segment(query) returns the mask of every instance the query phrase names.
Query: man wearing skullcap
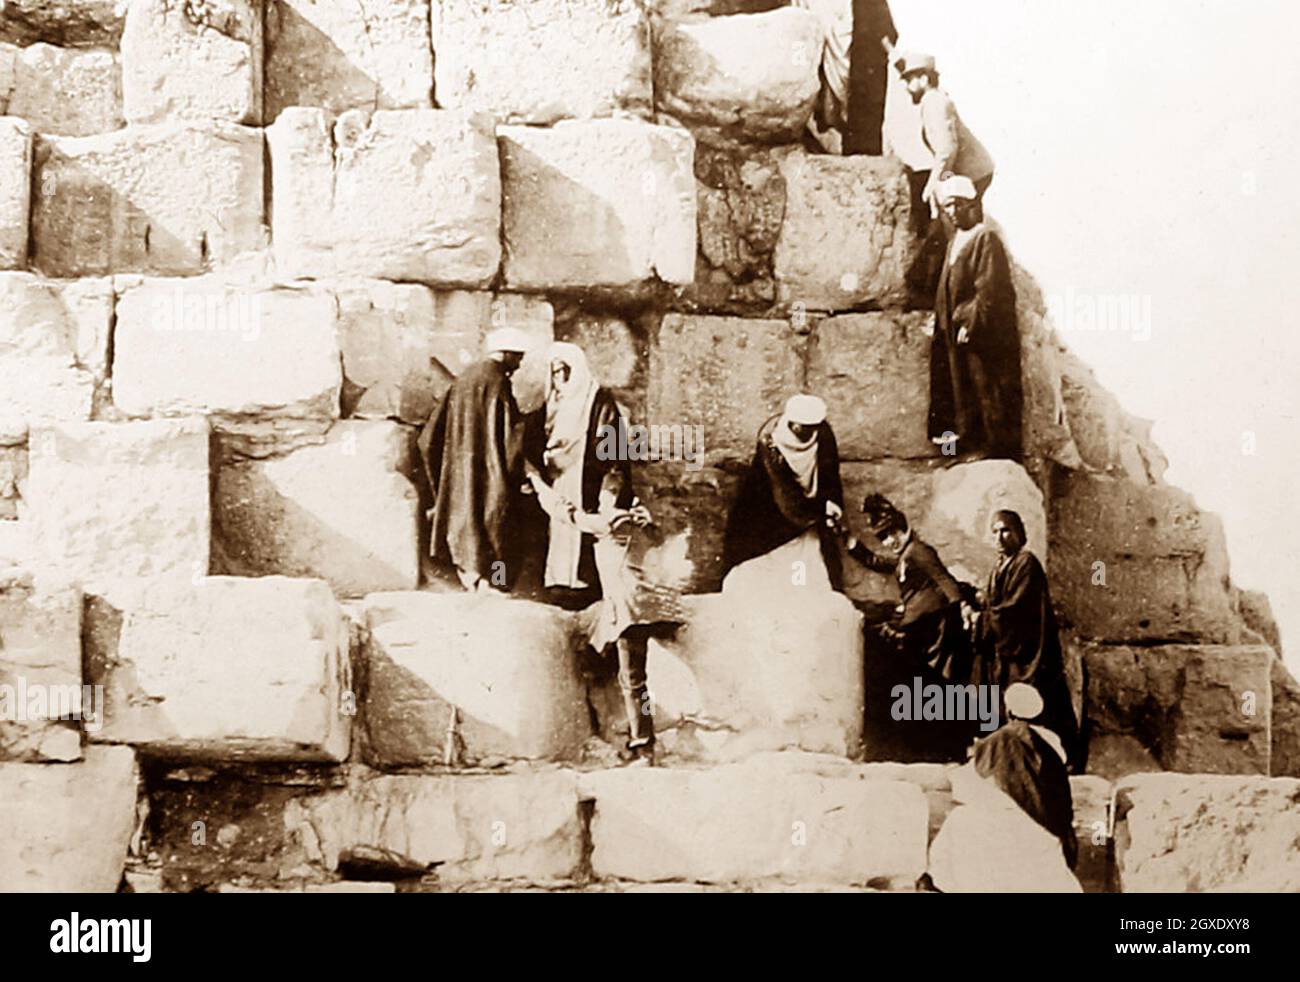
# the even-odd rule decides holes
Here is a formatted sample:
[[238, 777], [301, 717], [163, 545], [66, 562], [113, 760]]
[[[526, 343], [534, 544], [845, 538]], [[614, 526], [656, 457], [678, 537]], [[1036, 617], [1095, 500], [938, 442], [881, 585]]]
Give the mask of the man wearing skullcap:
[[504, 328], [491, 332], [485, 340], [485, 358], [467, 367], [453, 382], [425, 425], [417, 442], [432, 499], [430, 553], [435, 562], [452, 565], [462, 585], [469, 590], [507, 589], [515, 577], [513, 557], [507, 550], [508, 532], [523, 480], [524, 421], [515, 400], [510, 381], [532, 344], [530, 336], [515, 328]]

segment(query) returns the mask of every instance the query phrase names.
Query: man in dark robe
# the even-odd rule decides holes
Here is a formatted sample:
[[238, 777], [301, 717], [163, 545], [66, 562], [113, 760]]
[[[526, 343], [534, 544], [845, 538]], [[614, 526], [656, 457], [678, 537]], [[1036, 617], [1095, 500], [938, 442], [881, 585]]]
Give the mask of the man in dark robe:
[[851, 44], [848, 103], [848, 123], [843, 144], [844, 155], [859, 154], [879, 156], [883, 153], [882, 131], [884, 120], [890, 57], [881, 42], [886, 38], [892, 45], [899, 38], [886, 0], [853, 0], [853, 35]]
[[467, 367], [452, 384], [422, 430], [417, 443], [433, 499], [430, 554], [435, 561], [453, 565], [462, 584], [467, 590], [507, 589], [514, 580], [513, 556], [508, 549], [509, 531], [524, 477], [524, 420], [515, 401], [510, 380], [529, 345], [529, 338], [519, 330], [505, 328], [488, 335], [488, 358]]
[[990, 668], [991, 681], [999, 686], [1004, 697], [1010, 686], [1020, 682], [1034, 687], [1045, 703], [1040, 722], [1059, 736], [1070, 764], [1075, 762], [1078, 749], [1078, 729], [1071, 701], [1057, 627], [1045, 573], [1037, 557], [1025, 547], [1027, 539], [1023, 523], [1016, 511], [996, 511], [991, 524], [1000, 557], [991, 575], [978, 612], [969, 609], [965, 612], [976, 622], [976, 648]]
[[940, 196], [956, 230], [950, 243], [936, 294], [931, 353], [931, 399], [928, 424], [931, 440], [946, 450], [955, 445], [956, 453], [1016, 459], [1021, 455], [1022, 397], [1020, 346], [1016, 314], [1016, 299], [1007, 252], [999, 236], [981, 221], [975, 188], [967, 178], [953, 177], [941, 185]]

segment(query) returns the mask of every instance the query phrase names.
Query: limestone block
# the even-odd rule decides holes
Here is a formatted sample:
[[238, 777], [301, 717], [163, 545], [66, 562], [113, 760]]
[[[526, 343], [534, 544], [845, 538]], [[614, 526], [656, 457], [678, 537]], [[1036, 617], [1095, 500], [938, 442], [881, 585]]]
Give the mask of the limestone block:
[[266, 120], [271, 123], [288, 106], [322, 107], [333, 113], [355, 108], [375, 109], [432, 108], [433, 60], [430, 45], [430, 0], [357, 0], [348, 4], [329, 0], [268, 0], [266, 12]]
[[498, 127], [504, 190], [505, 279], [510, 288], [535, 290], [592, 287], [628, 287], [655, 277], [667, 283], [686, 284], [693, 279], [696, 247], [696, 193], [693, 170], [694, 141], [688, 133], [631, 119], [564, 121], [550, 128], [506, 126]]
[[585, 700], [576, 666], [568, 616], [554, 607], [488, 595], [409, 593], [374, 593], [363, 602], [369, 639], [366, 650], [370, 681], [365, 708], [369, 755], [376, 767], [411, 766], [442, 762], [453, 710], [464, 763], [496, 763], [511, 759], [567, 759], [576, 757], [590, 731]]
[[728, 461], [752, 461], [759, 429], [774, 414], [779, 413], [788, 397], [802, 390], [804, 342], [785, 321], [665, 314], [650, 349], [645, 421], [648, 425], [704, 427], [706, 462], [712, 467]]
[[591, 825], [592, 869], [596, 876], [641, 881], [681, 880], [716, 883], [771, 879], [858, 885], [912, 885], [926, 867], [927, 807], [924, 792], [914, 784], [770, 769], [764, 759], [703, 769], [606, 770], [582, 776], [583, 796], [596, 799]]
[[1300, 780], [1177, 774], [1154, 774], [1130, 777], [1118, 785], [1118, 823], [1116, 829], [1116, 858], [1120, 889], [1127, 893], [1247, 892], [1294, 893], [1300, 888]]
[[785, 218], [775, 252], [775, 272], [778, 284], [778, 299], [784, 304], [802, 303], [808, 310], [844, 310], [870, 304], [887, 308], [906, 302], [905, 274], [916, 246], [910, 223], [910, 190], [903, 166], [894, 159], [863, 156], [840, 157], [796, 152], [784, 157], [781, 166], [788, 190]]
[[1084, 467], [1067, 422], [1062, 376], [1062, 362], [1068, 356], [1047, 319], [1046, 306], [1040, 288], [1032, 276], [1012, 261], [1012, 277], [1016, 295], [1018, 329], [1021, 340], [1022, 387], [1024, 396], [1023, 417], [1023, 440], [1026, 457], [1050, 460], [1066, 467]]
[[1300, 777], [1300, 685], [1279, 657], [1271, 662], [1270, 673], [1272, 688], [1271, 738], [1270, 773], [1274, 776]]
[[130, 123], [154, 123], [183, 118], [207, 120], [218, 119], [255, 126], [262, 124], [263, 56], [263, 0], [209, 0], [198, 7], [169, 0], [130, 0], [121, 41], [124, 111]]
[[[28, 453], [26, 445], [26, 431], [24, 427], [20, 441], [6, 444], [0, 437], [0, 522], [8, 522], [16, 524], [15, 520], [19, 518], [27, 480], [28, 468]], [[0, 556], [7, 556], [1, 546]]]
[[102, 729], [90, 735], [94, 741], [137, 745], [157, 754], [196, 760], [343, 760], [349, 751], [350, 721], [344, 697], [350, 686], [348, 625], [326, 583], [275, 576], [249, 579], [215, 576], [159, 580], [139, 592], [123, 612], [116, 650], [110, 658], [89, 662], [91, 681], [104, 686], [105, 717]]
[[86, 587], [110, 589], [125, 579], [179, 574], [188, 577], [207, 573], [209, 554], [209, 430], [202, 418], [121, 423], [73, 423], [33, 429], [30, 436], [29, 515], [32, 524], [33, 548], [46, 565]]
[[123, 29], [124, 10], [121, 0], [8, 0], [0, 11], [0, 37], [20, 45], [30, 45], [41, 41], [62, 46], [95, 46], [116, 48]]
[[1142, 486], [1080, 472], [1057, 470], [1052, 477], [1050, 496], [1050, 575], [1058, 607], [1081, 636], [1112, 642], [1136, 641], [1235, 642], [1242, 628], [1233, 612], [1228, 582], [1228, 557], [1221, 524], [1215, 516], [1198, 510], [1191, 496], [1175, 488]]
[[432, 5], [431, 34], [434, 53], [435, 91], [439, 105], [488, 112], [502, 122], [540, 124], [618, 114], [651, 115], [652, 91], [649, 22], [640, 4], [625, 0], [538, 0], [525, 4], [504, 0], [442, 0]]
[[655, 81], [658, 110], [689, 125], [702, 125], [744, 138], [793, 142], [806, 124], [820, 89], [819, 68], [825, 34], [818, 15], [807, 9], [786, 7], [768, 12], [718, 17], [695, 21], [660, 20], [656, 36]]
[[13, 117], [2, 117], [0, 121], [0, 185], [0, 269], [25, 268], [28, 258], [28, 227], [32, 181], [33, 138], [30, 126], [26, 121]]
[[[1271, 671], [1274, 655], [1264, 646], [1181, 646], [1131, 647], [1095, 645], [1084, 650], [1087, 685], [1085, 713], [1093, 740], [1121, 736], [1132, 737], [1151, 754], [1161, 769], [1189, 773], [1269, 774], [1270, 770]], [[1112, 752], [1096, 758], [1090, 751], [1088, 770], [1115, 778], [1129, 772]]]
[[333, 791], [291, 803], [285, 818], [286, 828], [303, 843], [308, 860], [336, 870], [341, 857], [360, 847], [389, 850], [423, 867], [436, 866], [440, 881], [520, 880], [537, 883], [575, 877], [582, 854], [583, 830], [579, 819], [577, 791], [573, 772], [555, 769], [495, 775], [396, 776], [378, 775], [362, 778], [344, 791]]
[[62, 765], [0, 763], [0, 888], [7, 892], [37, 892], [116, 893], [122, 878], [128, 847], [136, 822], [137, 769], [133, 750], [119, 747], [88, 747], [83, 761]]
[[693, 470], [679, 463], [654, 463], [633, 471], [637, 492], [650, 509], [668, 548], [676, 548], [682, 559], [686, 589], [693, 593], [711, 593], [720, 589], [723, 573], [722, 566], [723, 542], [727, 516], [738, 492], [741, 476], [733, 471], [709, 467]]
[[107, 361], [113, 302], [111, 283], [106, 279], [48, 281], [24, 272], [0, 272], [0, 391], [4, 391], [5, 416], [35, 422], [88, 420], [99, 388], [107, 379]]
[[419, 572], [419, 496], [408, 475], [412, 473], [413, 432], [393, 422], [357, 420], [335, 423], [322, 444], [305, 446], [281, 456], [264, 459], [223, 459], [218, 470], [213, 501], [213, 540], [222, 572], [243, 576], [278, 575], [324, 578], [340, 595], [356, 596], [377, 590], [415, 589]]
[[[36, 584], [28, 574], [0, 577], [0, 760], [65, 761], [81, 758], [79, 721], [97, 708], [83, 699], [80, 637], [82, 604], [80, 590]], [[87, 720], [87, 726], [96, 725], [96, 721]]]
[[1086, 893], [1112, 892], [1109, 850], [1111, 830], [1109, 814], [1114, 787], [1110, 781], [1094, 775], [1072, 775], [1070, 781], [1074, 819], [1073, 823], [1078, 845], [1078, 859], [1073, 872]]
[[117, 326], [114, 337], [113, 394], [115, 405], [130, 416], [204, 413], [241, 415], [337, 416], [341, 379], [334, 298], [318, 288], [264, 289], [225, 283], [212, 276], [149, 281], [124, 291], [117, 305]]
[[929, 315], [923, 313], [907, 314], [864, 313], [827, 318], [817, 324], [809, 348], [807, 390], [826, 399], [829, 417], [836, 434], [841, 461], [868, 460], [884, 457], [909, 458], [934, 457], [935, 450], [928, 437], [930, 340], [920, 331]]
[[[671, 640], [651, 641], [647, 669], [656, 726], [677, 755], [722, 759], [786, 747], [845, 756], [858, 755], [862, 737], [864, 692], [861, 618], [848, 601], [835, 593], [790, 586], [755, 600], [754, 596], [729, 593], [688, 597], [688, 621]], [[690, 731], [668, 737], [668, 732], [679, 727]]]
[[275, 256], [280, 273], [291, 276], [357, 276], [471, 287], [486, 285], [496, 274], [501, 252], [499, 233], [501, 186], [496, 144], [488, 117], [445, 110], [350, 111], [337, 120], [332, 139], [324, 110], [297, 108], [284, 112], [267, 132], [274, 175], [272, 194]]
[[88, 137], [41, 136], [34, 157], [32, 221], [32, 265], [48, 275], [72, 277], [137, 271], [162, 275], [193, 275], [263, 246], [263, 152], [261, 131], [226, 123], [185, 122], [135, 127]]
[[987, 808], [959, 803], [946, 820], [931, 846], [929, 872], [935, 887], [945, 894], [971, 893], [994, 894], [1022, 893], [1045, 894], [1083, 892], [1081, 885], [1065, 862], [1060, 841], [1004, 796], [1005, 807]]
[[62, 48], [38, 42], [24, 49], [0, 43], [0, 108], [3, 114], [23, 118], [39, 133], [81, 136], [114, 130], [123, 125], [121, 72], [117, 54], [112, 51]]

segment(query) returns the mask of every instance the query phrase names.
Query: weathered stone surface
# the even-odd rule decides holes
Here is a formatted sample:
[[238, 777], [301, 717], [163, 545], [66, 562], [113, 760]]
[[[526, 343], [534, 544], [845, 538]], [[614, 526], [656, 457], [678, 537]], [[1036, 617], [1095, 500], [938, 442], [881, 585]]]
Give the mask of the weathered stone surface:
[[848, 756], [859, 755], [862, 736], [864, 694], [861, 618], [846, 599], [834, 593], [793, 586], [763, 598], [760, 606], [751, 595], [718, 594], [688, 597], [688, 621], [671, 640], [651, 641], [648, 658], [648, 682], [653, 701], [655, 726], [669, 751], [681, 757], [731, 759], [757, 751], [790, 748]]
[[785, 321], [666, 314], [650, 347], [646, 413], [646, 425], [704, 427], [707, 465], [716, 466], [727, 460], [750, 462], [759, 429], [769, 417], [780, 411], [789, 396], [801, 391], [803, 380], [803, 341]]
[[789, 305], [800, 303], [810, 310], [845, 310], [870, 304], [883, 307], [900, 306], [907, 300], [905, 274], [915, 246], [910, 224], [910, 190], [902, 165], [893, 159], [856, 156], [808, 155], [799, 151], [783, 158], [781, 166], [787, 187], [786, 214], [774, 256], [779, 302]]
[[0, 10], [0, 35], [4, 40], [23, 45], [45, 42], [66, 46], [101, 46], [116, 49], [123, 29], [124, 10], [121, 0], [8, 0]]
[[[1274, 656], [1267, 647], [1189, 646], [1166, 645], [1154, 647], [1093, 646], [1085, 650], [1087, 689], [1085, 712], [1093, 737], [1132, 736], [1153, 755], [1161, 769], [1189, 773], [1270, 774], [1271, 669]], [[1116, 758], [1095, 760], [1090, 753], [1089, 770], [1112, 778], [1125, 774]]]
[[583, 795], [596, 801], [591, 825], [592, 869], [596, 876], [641, 881], [684, 880], [713, 883], [768, 879], [796, 882], [912, 885], [926, 865], [927, 807], [924, 792], [912, 784], [773, 769], [763, 759], [701, 770], [664, 768], [592, 772], [581, 777]]
[[359, 847], [386, 849], [425, 867], [436, 867], [440, 881], [513, 880], [540, 882], [568, 879], [576, 875], [582, 854], [582, 833], [574, 774], [558, 769], [500, 775], [368, 776], [352, 782], [346, 791], [333, 791], [291, 803], [285, 814], [286, 827], [303, 844], [308, 860], [337, 870], [341, 857]]
[[113, 364], [113, 402], [128, 415], [185, 415], [199, 413], [243, 415], [337, 416], [341, 376], [335, 326], [336, 305], [333, 297], [318, 289], [264, 289], [224, 283], [216, 277], [152, 280], [124, 292], [118, 301]]
[[171, 0], [130, 0], [121, 42], [123, 99], [126, 119], [132, 123], [155, 123], [179, 118], [218, 119], [250, 125], [262, 124], [263, 24], [263, 0], [212, 0], [196, 7]]
[[350, 721], [344, 696], [350, 685], [348, 625], [327, 585], [317, 580], [296, 580], [278, 576], [249, 579], [217, 576], [160, 580], [141, 590], [124, 610], [116, 650], [109, 658], [88, 660], [89, 681], [104, 685], [106, 710], [103, 728], [90, 736], [94, 741], [137, 745], [159, 754], [198, 760], [343, 760], [349, 751]]
[[721, 588], [723, 541], [727, 516], [738, 491], [741, 476], [733, 471], [709, 467], [694, 471], [679, 463], [660, 463], [648, 465], [634, 472], [638, 493], [649, 508], [667, 543], [674, 543], [684, 563], [685, 589], [693, 593], [716, 593]]
[[1073, 872], [1086, 893], [1113, 892], [1109, 851], [1111, 838], [1110, 809], [1114, 788], [1110, 781], [1094, 775], [1072, 775], [1070, 781], [1074, 819], [1073, 823], [1078, 845], [1078, 859]]
[[374, 593], [363, 602], [369, 640], [366, 648], [369, 678], [365, 709], [369, 756], [376, 767], [410, 766], [444, 762], [452, 712], [457, 714], [455, 729], [463, 763], [496, 763], [510, 759], [567, 759], [576, 757], [590, 731], [586, 704], [577, 670], [569, 617], [555, 607], [485, 595], [412, 593]]
[[429, 32], [430, 0], [357, 0], [348, 4], [324, 0], [268, 0], [266, 14], [266, 119], [271, 123], [288, 106], [322, 107], [334, 113], [354, 108], [375, 109], [432, 108], [433, 66]]
[[43, 136], [37, 141], [34, 159], [32, 219], [32, 263], [47, 275], [72, 277], [125, 272], [188, 275], [228, 262], [241, 253], [261, 247], [264, 237], [262, 222], [263, 147], [261, 131], [226, 123], [187, 122], [133, 127], [87, 138]]
[[534, 0], [525, 4], [504, 0], [442, 0], [432, 5], [431, 34], [434, 53], [435, 91], [439, 105], [488, 112], [502, 122], [540, 124], [621, 114], [650, 116], [652, 100], [650, 26], [640, 4], [627, 0]]
[[1300, 780], [1222, 776], [1155, 774], [1129, 778], [1118, 785], [1118, 823], [1116, 829], [1116, 858], [1120, 888], [1125, 893], [1245, 892], [1300, 892]]
[[825, 33], [816, 13], [791, 6], [768, 12], [719, 17], [695, 21], [660, 20], [656, 32], [655, 85], [658, 111], [692, 126], [701, 125], [744, 138], [792, 141], [807, 123], [820, 88], [818, 72]]
[[122, 423], [75, 423], [33, 429], [29, 437], [30, 463], [28, 498], [34, 548], [44, 563], [87, 588], [112, 589], [125, 579], [168, 575], [201, 576], [209, 569], [209, 430], [203, 418]]
[[1300, 777], [1300, 685], [1280, 658], [1274, 658], [1270, 667], [1272, 694], [1270, 773], [1274, 776]]
[[[0, 522], [18, 524], [14, 521], [19, 517], [25, 492], [28, 470], [28, 453], [26, 443], [26, 430], [24, 426], [20, 438], [0, 433]], [[0, 556], [12, 561], [15, 557], [8, 556], [0, 545]]]
[[930, 340], [920, 330], [928, 317], [925, 313], [905, 314], [866, 313], [827, 318], [816, 325], [809, 348], [807, 390], [826, 399], [829, 419], [835, 431], [841, 461], [870, 460], [883, 457], [912, 458], [934, 457], [935, 449], [928, 438]]
[[333, 138], [324, 110], [300, 108], [284, 112], [267, 131], [273, 171], [272, 204], [275, 256], [280, 273], [292, 276], [348, 276], [375, 277], [452, 286], [483, 286], [495, 277], [501, 254], [499, 233], [501, 186], [496, 144], [489, 117], [444, 110], [348, 111], [334, 123]]
[[0, 269], [24, 268], [27, 264], [29, 231], [28, 227], [32, 181], [33, 140], [30, 125], [24, 120], [12, 117], [0, 118], [0, 198]]
[[414, 432], [393, 422], [356, 420], [335, 423], [322, 444], [306, 446], [271, 459], [223, 459], [219, 466], [213, 500], [213, 539], [217, 565], [222, 572], [244, 576], [275, 574], [325, 579], [340, 595], [357, 596], [376, 590], [415, 589], [419, 573], [418, 493], [411, 480]]
[[550, 128], [499, 126], [504, 196], [505, 281], [513, 288], [530, 289], [631, 286], [655, 277], [667, 283], [688, 284], [694, 275], [696, 244], [696, 193], [693, 170], [694, 141], [687, 132], [627, 119], [604, 119], [562, 122]]
[[1084, 467], [1082, 459], [1071, 435], [1066, 417], [1061, 364], [1066, 354], [1047, 319], [1045, 304], [1040, 289], [1031, 275], [1013, 261], [1012, 274], [1017, 303], [1017, 325], [1021, 341], [1021, 361], [1023, 397], [1023, 441], [1026, 458], [1049, 460], [1066, 467]]
[[88, 420], [95, 403], [96, 393], [107, 377], [107, 358], [113, 306], [112, 286], [109, 280], [46, 281], [26, 272], [0, 272], [0, 391], [4, 391], [4, 416], [34, 422]]
[[[75, 589], [51, 587], [33, 583], [31, 576], [0, 574], [0, 760], [59, 761], [75, 760], [81, 756], [79, 720], [97, 708], [83, 701], [81, 662], [81, 593]], [[97, 725], [97, 721], [87, 720], [87, 726]]]
[[113, 51], [66, 49], [38, 42], [24, 49], [0, 43], [0, 110], [3, 114], [26, 119], [36, 132], [80, 136], [115, 130], [123, 125], [121, 72], [117, 56]]
[[1217, 517], [1200, 511], [1189, 495], [1175, 488], [1142, 486], [1075, 471], [1056, 470], [1050, 482], [1050, 573], [1054, 598], [1065, 619], [1080, 636], [1113, 642], [1138, 641], [1235, 642], [1242, 629], [1233, 611], [1228, 584], [1228, 557], [1221, 524]]
[[1062, 369], [1061, 387], [1067, 425], [1085, 466], [1094, 470], [1111, 473], [1140, 485], [1160, 483], [1167, 462], [1150, 440], [1151, 423], [1134, 419], [1124, 412], [1117, 399], [1103, 388], [1091, 370], [1070, 353], [1066, 352], [1058, 358]]
[[0, 889], [9, 892], [113, 893], [118, 890], [136, 817], [137, 770], [134, 753], [129, 748], [88, 747], [83, 761], [62, 765], [0, 763]]

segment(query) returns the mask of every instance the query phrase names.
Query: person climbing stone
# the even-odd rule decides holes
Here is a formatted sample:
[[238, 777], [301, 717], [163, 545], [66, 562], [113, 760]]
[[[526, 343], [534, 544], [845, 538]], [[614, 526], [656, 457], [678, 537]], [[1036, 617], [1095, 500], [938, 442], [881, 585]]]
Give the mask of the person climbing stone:
[[530, 336], [515, 328], [501, 328], [489, 334], [485, 342], [486, 358], [467, 367], [454, 381], [422, 429], [417, 445], [433, 501], [429, 553], [434, 562], [452, 565], [463, 588], [473, 591], [507, 590], [513, 580], [514, 557], [507, 551], [511, 525], [524, 475], [524, 422], [511, 389], [511, 379], [532, 343]]

